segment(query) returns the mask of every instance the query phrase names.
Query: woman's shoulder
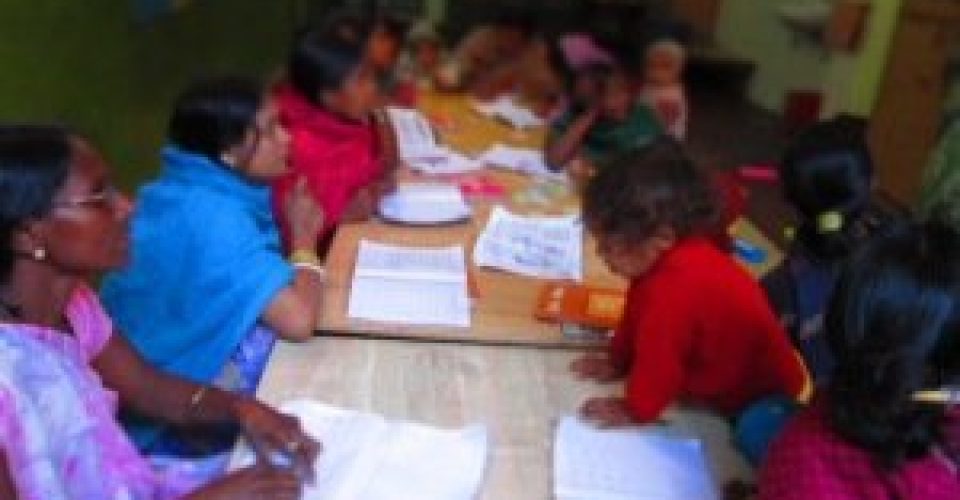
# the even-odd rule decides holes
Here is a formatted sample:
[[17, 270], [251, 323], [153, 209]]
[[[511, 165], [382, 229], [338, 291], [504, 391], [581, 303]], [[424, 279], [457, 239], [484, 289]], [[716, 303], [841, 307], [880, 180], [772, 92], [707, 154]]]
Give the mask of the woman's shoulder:
[[835, 491], [831, 484], [835, 482], [838, 460], [854, 467], [855, 456], [828, 427], [822, 407], [815, 403], [810, 407], [801, 410], [787, 425], [771, 445], [760, 470], [760, 499], [787, 498], [819, 498], [828, 491]]

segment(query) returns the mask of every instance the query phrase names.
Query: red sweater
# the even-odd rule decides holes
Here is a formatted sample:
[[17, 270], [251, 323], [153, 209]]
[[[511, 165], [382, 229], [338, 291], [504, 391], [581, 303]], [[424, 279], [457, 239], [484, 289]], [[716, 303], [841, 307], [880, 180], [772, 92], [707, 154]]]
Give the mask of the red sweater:
[[285, 208], [290, 193], [300, 177], [305, 178], [310, 192], [324, 211], [324, 227], [320, 239], [329, 234], [339, 222], [344, 212], [360, 189], [372, 183], [383, 173], [383, 159], [375, 126], [371, 124], [348, 121], [338, 117], [312, 104], [288, 86], [280, 86], [275, 94], [282, 120], [291, 135], [290, 171], [274, 182], [274, 208], [285, 242], [289, 242], [289, 229], [286, 225]]
[[630, 285], [624, 318], [612, 341], [611, 354], [615, 362], [629, 370], [626, 385], [626, 400], [635, 417], [644, 422], [657, 420], [665, 408], [679, 400], [707, 407], [725, 414], [735, 414], [759, 398], [777, 393], [799, 398], [809, 389], [806, 371], [771, 309], [760, 287], [745, 270], [705, 238], [688, 238], [670, 250], [643, 276], [634, 279]]

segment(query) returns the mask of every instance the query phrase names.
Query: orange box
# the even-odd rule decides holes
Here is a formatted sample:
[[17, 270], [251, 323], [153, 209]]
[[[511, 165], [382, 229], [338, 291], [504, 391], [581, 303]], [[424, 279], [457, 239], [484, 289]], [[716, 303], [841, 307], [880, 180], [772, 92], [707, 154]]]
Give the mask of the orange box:
[[594, 287], [562, 282], [553, 282], [545, 285], [541, 290], [537, 303], [534, 315], [540, 321], [574, 323], [589, 327], [610, 329], [618, 326], [623, 313], [626, 298], [624, 292], [620, 290]]

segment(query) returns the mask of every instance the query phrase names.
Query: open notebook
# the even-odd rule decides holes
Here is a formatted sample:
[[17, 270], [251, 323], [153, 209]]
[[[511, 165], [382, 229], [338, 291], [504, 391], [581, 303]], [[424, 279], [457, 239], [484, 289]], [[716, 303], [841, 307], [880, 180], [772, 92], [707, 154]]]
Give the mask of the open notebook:
[[557, 500], [716, 500], [718, 496], [708, 468], [700, 440], [671, 435], [665, 428], [652, 426], [613, 430], [602, 430], [571, 416], [561, 419], [557, 426], [554, 450], [554, 492]]
[[[477, 424], [454, 430], [447, 430], [409, 422], [391, 422], [379, 415], [332, 407], [316, 401], [296, 400], [281, 405], [281, 412], [298, 417], [306, 433], [322, 442], [323, 450], [315, 465], [315, 482], [306, 487], [302, 499], [308, 500], [471, 500], [476, 497], [484, 474], [487, 458], [487, 431], [485, 426]], [[251, 464], [255, 458], [249, 451], [238, 462], [240, 466]]]
[[470, 304], [467, 287], [466, 267], [463, 246], [436, 248], [402, 247], [361, 240], [359, 247], [350, 293], [348, 308], [348, 317], [390, 323], [470, 327]]
[[422, 113], [414, 109], [388, 107], [386, 111], [395, 135], [399, 154], [402, 160], [413, 169], [426, 174], [456, 174], [477, 170], [483, 167], [482, 162], [467, 156], [444, 145], [439, 143], [437, 137], [431, 124]]
[[500, 269], [530, 277], [551, 279], [580, 281], [582, 277], [583, 227], [576, 215], [553, 217], [516, 215], [499, 205], [493, 209], [485, 227], [475, 243], [473, 258], [475, 265]]

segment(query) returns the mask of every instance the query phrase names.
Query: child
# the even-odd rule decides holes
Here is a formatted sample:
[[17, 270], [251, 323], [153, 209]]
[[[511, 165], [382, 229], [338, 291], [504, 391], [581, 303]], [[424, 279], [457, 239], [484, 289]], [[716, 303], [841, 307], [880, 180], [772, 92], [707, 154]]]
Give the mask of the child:
[[[276, 94], [282, 118], [292, 137], [290, 172], [274, 183], [274, 208], [279, 214], [299, 178], [305, 179], [309, 190], [322, 207], [327, 218], [319, 240], [324, 241], [340, 222], [364, 220], [372, 215], [381, 196], [391, 189], [393, 172], [391, 152], [380, 143], [389, 139], [374, 118], [374, 109], [379, 98], [373, 69], [364, 57], [363, 44], [318, 31], [308, 31], [299, 37], [291, 55], [288, 81], [277, 89]], [[285, 241], [289, 243], [289, 230], [284, 226]]]
[[650, 143], [663, 132], [655, 115], [647, 106], [636, 102], [631, 92], [624, 72], [618, 66], [592, 65], [578, 72], [574, 77], [571, 93], [573, 102], [570, 109], [553, 124], [546, 148], [546, 158], [548, 165], [557, 170], [572, 166], [586, 164], [587, 174], [607, 159]]
[[598, 252], [612, 271], [631, 279], [623, 321], [612, 339], [608, 355], [587, 355], [573, 362], [571, 369], [582, 378], [607, 381], [626, 377], [626, 396], [589, 399], [582, 407], [582, 415], [605, 427], [657, 421], [668, 406], [678, 402], [697, 404], [727, 415], [735, 415], [755, 400], [779, 394], [796, 399], [805, 399], [809, 390], [806, 371], [752, 276], [712, 243], [706, 234], [714, 227], [717, 212], [711, 188], [673, 139], [662, 138], [641, 149], [622, 156], [599, 172], [585, 191], [584, 220], [597, 240]]
[[393, 98], [398, 89], [397, 74], [397, 67], [403, 42], [403, 38], [406, 30], [404, 24], [391, 18], [380, 17], [375, 19], [366, 42], [366, 57], [374, 72], [381, 95], [387, 98]]
[[682, 141], [686, 138], [689, 114], [688, 104], [682, 78], [686, 55], [682, 45], [672, 40], [662, 40], [654, 43], [647, 49], [644, 68], [644, 80], [640, 90], [640, 99], [656, 112], [665, 130], [676, 139]]
[[833, 362], [829, 347], [820, 332], [822, 316], [837, 279], [841, 263], [870, 230], [862, 216], [870, 201], [873, 175], [873, 164], [860, 126], [850, 118], [838, 118], [814, 126], [797, 137], [786, 151], [781, 166], [781, 180], [785, 197], [799, 215], [799, 224], [785, 260], [762, 281], [771, 303], [819, 384], [829, 378]]
[[406, 39], [407, 46], [400, 59], [397, 72], [399, 81], [406, 83], [412, 83], [418, 90], [432, 90], [439, 71], [445, 60], [444, 50], [441, 37], [430, 21], [424, 19], [414, 24], [408, 33]]
[[528, 46], [535, 38], [535, 21], [528, 12], [508, 11], [499, 16], [494, 22], [476, 27], [463, 38], [455, 50], [450, 61], [441, 68], [438, 82], [444, 90], [467, 90], [484, 95], [491, 94], [496, 96], [500, 82], [511, 79], [520, 68], [516, 63], [518, 54], [525, 52]]
[[834, 375], [813, 403], [792, 420], [773, 444], [759, 476], [760, 500], [797, 500], [810, 498], [840, 500], [943, 500], [960, 498], [960, 399], [955, 389], [960, 383], [960, 238], [938, 222], [925, 225], [902, 227], [877, 238], [860, 249], [843, 272], [825, 320], [826, 334], [837, 358]]

